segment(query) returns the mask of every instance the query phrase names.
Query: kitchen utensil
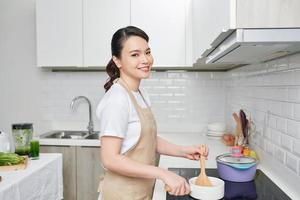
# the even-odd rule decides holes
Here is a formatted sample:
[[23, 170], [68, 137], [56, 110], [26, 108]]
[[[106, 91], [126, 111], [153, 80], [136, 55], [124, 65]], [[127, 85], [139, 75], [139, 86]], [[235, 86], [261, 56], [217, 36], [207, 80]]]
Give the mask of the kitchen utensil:
[[235, 146], [237, 146], [240, 140], [242, 132], [241, 123], [239, 116], [235, 113], [233, 113], [234, 121], [235, 119], [236, 124], [235, 135], [236, 133], [235, 140]]
[[189, 179], [189, 183], [191, 191], [190, 196], [197, 199], [214, 200], [223, 198], [224, 194], [224, 181], [218, 178], [212, 177], [208, 177], [208, 178], [212, 184], [212, 186], [210, 187], [204, 186], [200, 186], [197, 184], [196, 183], [196, 179], [197, 181], [198, 177], [194, 177]]
[[217, 165], [217, 167], [219, 175], [222, 179], [235, 182], [243, 182], [252, 181], [254, 178], [258, 162], [256, 159], [249, 157], [244, 156], [238, 157], [234, 157], [230, 155], [232, 154], [223, 154], [216, 157]]
[[205, 172], [205, 160], [204, 156], [201, 155], [200, 158], [200, 164], [201, 170], [199, 175], [198, 178], [197, 178], [195, 183], [197, 184], [195, 185], [204, 186], [212, 186], [212, 185]]
[[240, 123], [241, 121], [241, 126], [243, 137], [243, 144], [249, 145], [248, 144], [248, 128], [249, 126], [248, 121], [246, 117], [246, 115], [242, 109], [241, 109], [239, 113]]

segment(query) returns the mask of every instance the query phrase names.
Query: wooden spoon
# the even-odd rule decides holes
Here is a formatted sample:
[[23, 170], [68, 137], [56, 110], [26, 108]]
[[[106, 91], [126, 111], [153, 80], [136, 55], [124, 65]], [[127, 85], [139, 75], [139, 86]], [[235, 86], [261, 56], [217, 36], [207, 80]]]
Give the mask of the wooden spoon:
[[196, 185], [203, 186], [212, 186], [211, 182], [208, 178], [205, 171], [205, 160], [204, 156], [201, 155], [200, 160], [200, 165], [201, 169], [200, 173], [195, 182]]

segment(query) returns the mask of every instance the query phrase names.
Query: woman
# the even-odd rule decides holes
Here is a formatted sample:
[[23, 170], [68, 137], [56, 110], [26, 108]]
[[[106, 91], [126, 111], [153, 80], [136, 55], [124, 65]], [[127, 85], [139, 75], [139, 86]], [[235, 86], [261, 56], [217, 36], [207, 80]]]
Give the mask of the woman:
[[175, 195], [184, 195], [190, 192], [189, 186], [185, 179], [165, 169], [155, 166], [156, 160], [156, 153], [172, 156], [182, 157], [198, 161], [200, 154], [207, 156], [207, 147], [200, 149], [200, 145], [184, 147], [172, 144], [156, 135], [156, 125], [155, 120], [150, 108], [150, 102], [147, 93], [139, 88], [141, 80], [149, 77], [151, 68], [153, 64], [153, 59], [148, 43], [149, 38], [145, 32], [136, 27], [129, 26], [120, 29], [114, 34], [111, 42], [112, 58], [108, 64], [106, 70], [109, 76], [108, 82], [104, 85], [106, 92], [97, 109], [97, 115], [100, 120], [101, 132], [101, 155], [102, 163], [106, 171], [104, 178], [100, 185], [100, 198], [107, 200], [120, 200], [124, 199], [141, 200], [151, 200], [155, 179], [161, 179], [169, 188], [169, 193]]

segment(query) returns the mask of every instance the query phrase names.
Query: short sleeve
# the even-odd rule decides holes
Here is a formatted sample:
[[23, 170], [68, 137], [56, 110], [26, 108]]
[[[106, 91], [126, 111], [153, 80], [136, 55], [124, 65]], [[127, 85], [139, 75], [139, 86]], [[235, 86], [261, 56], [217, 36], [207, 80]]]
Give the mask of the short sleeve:
[[107, 97], [105, 104], [99, 110], [97, 114], [98, 117], [100, 121], [100, 136], [114, 136], [122, 138], [124, 138], [127, 132], [128, 127], [129, 115], [129, 106], [128, 102], [127, 97], [121, 94], [112, 94]]

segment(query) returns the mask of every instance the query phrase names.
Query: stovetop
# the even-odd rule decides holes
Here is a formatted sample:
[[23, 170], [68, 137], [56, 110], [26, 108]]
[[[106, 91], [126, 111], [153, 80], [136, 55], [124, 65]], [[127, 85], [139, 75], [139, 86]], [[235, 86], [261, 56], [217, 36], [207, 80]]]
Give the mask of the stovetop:
[[[225, 181], [225, 191], [223, 200], [291, 200], [281, 189], [260, 170], [257, 170], [256, 173], [255, 178], [253, 181], [241, 183]], [[200, 169], [198, 168], [169, 168], [169, 170], [181, 176], [186, 178], [187, 180], [191, 178], [199, 175]], [[188, 195], [182, 196], [173, 196], [166, 193], [166, 200], [193, 200], [195, 199]], [[218, 177], [217, 169], [206, 169], [206, 174], [209, 176]]]

